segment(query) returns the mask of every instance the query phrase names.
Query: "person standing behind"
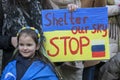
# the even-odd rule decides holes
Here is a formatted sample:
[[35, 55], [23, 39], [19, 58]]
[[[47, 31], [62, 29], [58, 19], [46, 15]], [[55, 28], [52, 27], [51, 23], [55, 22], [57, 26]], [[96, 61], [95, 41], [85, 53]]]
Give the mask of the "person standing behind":
[[119, 66], [120, 62], [120, 58], [119, 60], [120, 54], [119, 49], [120, 51], [120, 46], [119, 41], [120, 37], [119, 33], [120, 35], [119, 31], [120, 33], [120, 21], [119, 23], [120, 19], [120, 0], [107, 0], [108, 13], [109, 17], [109, 27], [110, 33], [109, 31], [110, 37], [110, 60], [106, 61], [106, 63], [100, 68], [98, 80], [120, 80], [120, 68], [119, 70], [120, 64]]
[[[12, 56], [12, 54], [17, 44], [16, 35], [17, 31], [24, 26], [35, 26], [40, 32], [41, 36], [41, 40], [44, 40], [44, 38], [41, 25], [41, 10], [44, 9], [52, 8], [51, 6], [50, 8], [49, 0], [0, 0], [1, 2], [0, 4], [2, 8], [1, 9], [3, 13], [3, 19], [1, 19], [3, 23], [1, 24], [4, 24], [0, 26], [0, 27], [2, 30], [2, 35], [0, 37], [0, 48], [4, 50], [3, 51], [2, 69], [4, 69], [4, 67], [9, 61], [9, 60]], [[1, 14], [0, 16], [1, 18]]]
[[23, 27], [23, 28], [19, 30], [17, 35], [18, 45], [16, 49], [18, 48], [18, 49], [15, 54], [13, 58], [8, 64], [5, 68], [2, 74], [1, 79], [2, 80], [9, 80], [7, 79], [12, 80], [60, 80], [56, 73], [56, 71], [53, 71], [54, 69], [51, 64], [51, 63], [48, 58], [43, 55], [45, 54], [42, 50], [42, 44], [40, 36], [41, 36], [38, 30], [33, 27], [32, 27], [26, 26], [28, 27]]
[[119, 42], [120, 37], [119, 33], [120, 35], [119, 31], [120, 33], [120, 21], [119, 23], [120, 19], [120, 14], [119, 16], [120, 12], [120, 0], [107, 0], [108, 13], [109, 25], [109, 30], [110, 44], [110, 56], [111, 58], [117, 54], [120, 49], [119, 50], [120, 44], [119, 45], [120, 40]]

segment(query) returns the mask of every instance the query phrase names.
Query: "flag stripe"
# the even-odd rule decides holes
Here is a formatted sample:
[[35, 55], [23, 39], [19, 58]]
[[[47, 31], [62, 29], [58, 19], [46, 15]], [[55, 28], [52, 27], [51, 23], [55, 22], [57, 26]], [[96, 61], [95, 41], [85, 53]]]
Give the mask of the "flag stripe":
[[101, 45], [105, 44], [105, 41], [103, 40], [92, 40], [91, 44], [94, 45]]
[[[92, 26], [103, 26], [106, 28], [101, 28], [98, 30], [102, 30], [107, 29], [108, 26], [107, 9], [106, 7], [102, 7], [100, 8], [96, 8], [90, 9], [92, 8], [82, 9], [83, 8], [78, 9], [72, 13], [70, 12], [66, 9], [56, 10], [58, 9], [54, 10], [42, 10], [42, 28], [44, 32], [47, 32], [56, 30], [59, 31], [57, 30], [61, 31], [70, 30], [71, 32], [71, 28], [73, 30], [87, 30], [84, 28], [88, 26], [90, 27], [86, 29], [89, 30], [94, 30], [94, 27]], [[86, 21], [85, 25], [83, 21], [86, 16], [87, 15], [88, 15], [87, 22]], [[98, 24], [99, 23], [101, 24]]]
[[92, 52], [92, 57], [105, 57], [105, 52], [103, 51], [99, 52]]
[[97, 52], [101, 51], [105, 51], [105, 45], [92, 45], [92, 52], [96, 52], [99, 51]]

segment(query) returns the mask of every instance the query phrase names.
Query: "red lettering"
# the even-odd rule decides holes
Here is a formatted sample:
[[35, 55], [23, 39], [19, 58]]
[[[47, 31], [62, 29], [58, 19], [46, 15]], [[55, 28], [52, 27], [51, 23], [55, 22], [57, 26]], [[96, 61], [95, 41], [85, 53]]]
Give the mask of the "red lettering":
[[87, 33], [87, 30], [90, 28], [88, 26], [84, 27], [77, 26], [73, 26], [71, 29], [71, 32], [74, 34], [81, 33], [79, 34], [83, 33]]
[[55, 48], [56, 52], [54, 53], [50, 53], [50, 50], [47, 50], [48, 55], [52, 57], [58, 56], [58, 55], [60, 52], [61, 47], [60, 49], [58, 46], [54, 41], [57, 40], [63, 40], [63, 43], [60, 44], [63, 44], [63, 48], [64, 50], [63, 54], [66, 55], [69, 53], [67, 51], [69, 50], [72, 55], [73, 55], [77, 54], [80, 49], [80, 53], [82, 56], [83, 52], [83, 48], [88, 46], [90, 42], [90, 41], [87, 37], [83, 36], [84, 37], [79, 37], [79, 39], [75, 38], [76, 37], [65, 36], [63, 37], [59, 37], [61, 38], [55, 37], [51, 39], [50, 40], [50, 44]]
[[51, 53], [49, 52], [51, 51], [47, 50], [48, 55], [52, 57], [54, 57], [58, 55], [59, 53], [59, 48], [54, 42], [54, 40], [58, 40], [58, 37], [55, 37], [50, 40], [50, 44], [55, 47], [57, 51], [55, 52], [57, 53]]
[[107, 29], [106, 29], [102, 31], [106, 32], [105, 33], [105, 34], [101, 36], [105, 37], [107, 36]]
[[97, 33], [103, 33], [102, 37], [108, 36], [107, 35], [107, 25], [101, 24], [93, 24], [93, 26], [92, 26], [94, 30], [90, 32], [94, 34]]
[[97, 25], [95, 24], [93, 24], [93, 29], [95, 30], [90, 32], [94, 33], [92, 34], [96, 33], [96, 29], [97, 30], [95, 26]]
[[[75, 38], [71, 38], [69, 42], [69, 47], [70, 51], [73, 55], [77, 54], [77, 53], [79, 49], [79, 41]], [[73, 45], [72, 44], [73, 39], [75, 41], [77, 46], [76, 45], [76, 50], [72, 50]]]
[[67, 48], [67, 39], [71, 38], [69, 37], [65, 36], [67, 37], [60, 37], [60, 39], [63, 39], [64, 43], [64, 55], [67, 55], [67, 50], [66, 52]]
[[[87, 37], [83, 36], [84, 37], [80, 37], [80, 44], [79, 42], [80, 46], [80, 54], [84, 53], [83, 52], [83, 47], [85, 47], [89, 45], [90, 41]], [[84, 43], [82, 42], [85, 42], [85, 40], [88, 42]]]
[[71, 29], [71, 31], [73, 34], [77, 34], [77, 30], [75, 26], [74, 25]]

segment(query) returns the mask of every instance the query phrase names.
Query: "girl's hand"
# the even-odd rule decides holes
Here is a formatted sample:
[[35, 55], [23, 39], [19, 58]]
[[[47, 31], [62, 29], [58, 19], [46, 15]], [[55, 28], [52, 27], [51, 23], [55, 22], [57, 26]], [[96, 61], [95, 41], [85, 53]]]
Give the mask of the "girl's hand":
[[69, 11], [71, 11], [71, 12], [76, 10], [78, 7], [76, 4], [68, 4], [67, 6]]

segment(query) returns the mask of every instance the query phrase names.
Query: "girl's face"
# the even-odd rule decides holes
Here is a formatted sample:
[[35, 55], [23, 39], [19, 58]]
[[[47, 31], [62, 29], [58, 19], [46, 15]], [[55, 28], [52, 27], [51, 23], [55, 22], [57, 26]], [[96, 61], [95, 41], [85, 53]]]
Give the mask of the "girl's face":
[[19, 38], [18, 47], [20, 54], [24, 57], [33, 57], [35, 55], [35, 51], [38, 50], [39, 47], [38, 46], [35, 42], [31, 37], [32, 36], [30, 36], [26, 34], [22, 34]]

